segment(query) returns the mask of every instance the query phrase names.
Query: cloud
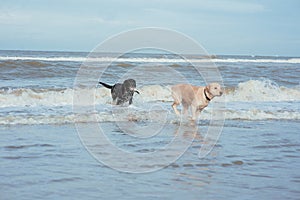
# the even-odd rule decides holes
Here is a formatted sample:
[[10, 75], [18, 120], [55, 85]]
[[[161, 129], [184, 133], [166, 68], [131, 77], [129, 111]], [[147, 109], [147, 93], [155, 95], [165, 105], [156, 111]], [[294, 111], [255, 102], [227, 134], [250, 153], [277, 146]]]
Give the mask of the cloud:
[[200, 6], [202, 6], [204, 8], [211, 10], [227, 12], [244, 13], [253, 13], [266, 11], [266, 9], [262, 4], [252, 3], [241, 1], [234, 1], [230, 0], [232, 1], [207, 1], [205, 2], [201, 1]]
[[0, 24], [5, 25], [13, 25], [26, 24], [30, 22], [31, 18], [32, 18], [30, 14], [28, 13], [14, 11], [10, 11], [4, 10], [6, 11], [0, 11]]
[[130, 20], [123, 19], [125, 20], [117, 19], [119, 20], [113, 19], [108, 19], [101, 17], [85, 17], [87, 18], [83, 18], [82, 20], [88, 22], [92, 22], [92, 23], [94, 22], [99, 24], [119, 26], [120, 25], [134, 25], [138, 22]]
[[151, 2], [155, 1], [158, 3], [156, 4], [151, 4], [145, 3], [145, 6], [148, 7], [146, 10], [155, 10], [157, 9], [156, 5], [158, 4], [160, 5], [159, 9], [164, 10], [170, 10], [178, 12], [192, 12], [199, 11], [218, 12], [241, 13], [251, 13], [262, 12], [267, 10], [263, 4], [258, 4], [260, 3], [242, 1], [234, 0], [209, 0], [211, 1], [203, 0], [197, 0], [199, 1], [192, 0], [188, 0], [177, 2], [173, 0], [166, 0], [164, 1], [154, 0]]

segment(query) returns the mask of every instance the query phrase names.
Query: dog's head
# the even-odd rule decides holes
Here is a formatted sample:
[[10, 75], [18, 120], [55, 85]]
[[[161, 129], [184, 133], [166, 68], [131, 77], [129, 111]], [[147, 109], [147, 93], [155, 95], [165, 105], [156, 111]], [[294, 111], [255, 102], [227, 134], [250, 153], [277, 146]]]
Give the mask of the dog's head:
[[127, 91], [137, 92], [139, 95], [139, 93], [136, 89], [136, 81], [133, 79], [128, 79], [124, 81], [123, 84], [123, 85]]
[[210, 95], [211, 94], [213, 97], [217, 96], [221, 96], [223, 93], [222, 89], [219, 83], [211, 83], [205, 87], [207, 88], [206, 89]]

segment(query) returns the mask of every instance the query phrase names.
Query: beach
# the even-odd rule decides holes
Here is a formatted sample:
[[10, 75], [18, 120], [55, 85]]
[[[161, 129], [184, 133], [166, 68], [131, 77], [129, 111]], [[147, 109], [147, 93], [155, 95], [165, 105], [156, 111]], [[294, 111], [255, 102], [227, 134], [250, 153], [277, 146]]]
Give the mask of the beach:
[[[119, 82], [128, 77], [135, 77], [140, 95], [134, 94], [133, 106], [116, 107], [111, 104], [110, 91], [92, 82], [93, 87], [85, 87], [75, 83], [77, 74], [88, 54], [84, 52], [0, 51], [0, 195], [0, 199], [155, 199], [297, 199], [300, 194], [300, 138], [299, 134], [300, 104], [299, 68], [300, 58], [296, 57], [261, 56], [217, 56], [212, 59], [220, 72], [225, 90], [225, 94], [212, 100], [211, 104], [204, 110], [195, 126], [180, 123], [171, 108], [172, 100], [170, 93], [170, 86], [184, 80], [196, 85], [206, 85], [205, 81], [190, 63], [173, 55], [149, 54], [128, 54], [116, 60], [109, 54], [101, 55], [96, 61], [107, 65], [99, 80], [112, 84]], [[101, 162], [86, 145], [80, 127], [92, 133], [98, 133], [94, 127], [99, 127], [115, 146], [128, 152], [146, 156], [159, 151], [172, 142], [175, 135], [180, 139], [167, 155], [173, 158], [164, 164], [144, 164], [142, 159], [134, 164], [143, 172], [132, 173], [116, 169], [106, 162]], [[207, 132], [212, 125], [214, 108], [223, 103], [224, 124], [221, 131], [216, 137], [215, 146], [203, 157], [199, 157], [199, 151], [205, 144]], [[130, 166], [134, 161], [101, 147], [97, 149], [102, 156], [109, 155], [110, 159]], [[74, 106], [75, 93], [82, 94], [92, 94], [93, 103], [89, 108]], [[92, 75], [99, 71], [99, 65], [89, 67], [87, 73]], [[192, 56], [193, 62], [206, 63], [206, 58]], [[187, 148], [180, 145], [187, 144]]]

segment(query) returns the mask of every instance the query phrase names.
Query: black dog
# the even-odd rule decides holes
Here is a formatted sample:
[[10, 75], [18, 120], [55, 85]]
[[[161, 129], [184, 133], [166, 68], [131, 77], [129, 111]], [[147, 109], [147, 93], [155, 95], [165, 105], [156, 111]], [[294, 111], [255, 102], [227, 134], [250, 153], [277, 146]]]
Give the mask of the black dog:
[[139, 95], [139, 93], [136, 89], [136, 81], [133, 79], [128, 79], [124, 81], [123, 84], [117, 83], [116, 84], [112, 86], [102, 82], [99, 82], [99, 84], [101, 84], [105, 87], [111, 89], [111, 93], [113, 100], [113, 104], [120, 105], [126, 103], [124, 102], [129, 102], [129, 105], [132, 104], [133, 96], [134, 92], [137, 92]]

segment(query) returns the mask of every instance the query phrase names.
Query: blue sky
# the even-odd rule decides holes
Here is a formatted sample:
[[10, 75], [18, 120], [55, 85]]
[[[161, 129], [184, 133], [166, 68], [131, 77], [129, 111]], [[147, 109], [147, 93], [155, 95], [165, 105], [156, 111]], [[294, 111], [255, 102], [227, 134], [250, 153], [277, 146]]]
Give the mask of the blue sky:
[[95, 0], [22, 0], [0, 0], [0, 49], [27, 50], [90, 51], [107, 38], [122, 31], [144, 27], [159, 27], [171, 29], [181, 32], [195, 39], [211, 54], [263, 55], [300, 56], [300, 1], [296, 0], [221, 0], [144, 0], [111, 0], [107, 1]]

